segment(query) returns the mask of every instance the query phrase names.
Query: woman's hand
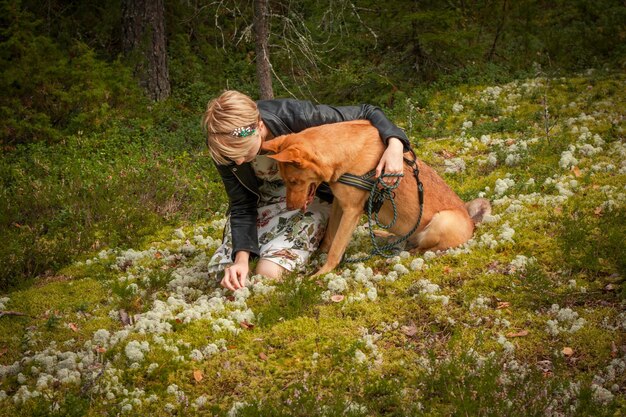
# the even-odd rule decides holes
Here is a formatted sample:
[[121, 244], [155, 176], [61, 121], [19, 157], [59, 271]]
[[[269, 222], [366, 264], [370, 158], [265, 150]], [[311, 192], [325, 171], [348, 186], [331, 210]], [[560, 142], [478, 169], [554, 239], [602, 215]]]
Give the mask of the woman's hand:
[[236, 253], [234, 264], [224, 269], [224, 277], [221, 282], [221, 285], [226, 288], [233, 291], [245, 287], [249, 271], [249, 253], [245, 251], [240, 251]]
[[[376, 178], [379, 178], [382, 173], [391, 174], [402, 174], [404, 166], [403, 156], [404, 150], [403, 144], [401, 140], [395, 137], [390, 137], [388, 140], [387, 148], [383, 154], [376, 169]], [[397, 180], [401, 180], [401, 177], [386, 177], [382, 180], [388, 185], [394, 184]]]

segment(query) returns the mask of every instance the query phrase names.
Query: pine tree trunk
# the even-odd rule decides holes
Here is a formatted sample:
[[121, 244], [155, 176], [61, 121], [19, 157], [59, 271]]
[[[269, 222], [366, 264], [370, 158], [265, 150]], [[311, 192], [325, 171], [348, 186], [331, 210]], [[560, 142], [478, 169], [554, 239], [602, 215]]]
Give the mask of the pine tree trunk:
[[140, 84], [152, 99], [158, 101], [165, 99], [170, 95], [170, 86], [167, 56], [164, 17], [164, 0], [122, 0], [122, 44], [124, 53], [134, 66], [134, 72]]
[[254, 27], [256, 50], [256, 63], [257, 77], [259, 84], [260, 99], [274, 99], [272, 84], [271, 69], [268, 46], [269, 34], [267, 16], [267, 0], [254, 0]]

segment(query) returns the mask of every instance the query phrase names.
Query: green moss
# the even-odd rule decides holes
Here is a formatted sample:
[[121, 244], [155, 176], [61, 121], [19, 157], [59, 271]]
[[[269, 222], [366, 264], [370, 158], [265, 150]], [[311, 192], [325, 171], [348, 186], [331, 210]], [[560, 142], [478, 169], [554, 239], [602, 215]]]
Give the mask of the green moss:
[[[139, 388], [158, 396], [158, 401], [133, 408], [136, 414], [171, 415], [163, 408], [170, 402], [178, 415], [198, 415], [191, 403], [202, 394], [208, 399], [204, 412], [224, 416], [236, 402], [245, 403], [238, 415], [359, 415], [359, 405], [367, 409], [366, 415], [542, 415], [550, 404], [559, 412], [584, 414], [619, 415], [626, 405], [621, 391], [608, 405], [599, 406], [589, 385], [619, 354], [622, 344], [623, 257], [624, 227], [623, 174], [618, 173], [622, 157], [608, 151], [611, 142], [621, 141], [621, 127], [607, 115], [618, 113], [600, 101], [622, 107], [624, 76], [554, 79], [535, 87], [522, 81], [507, 85], [494, 103], [481, 101], [487, 86], [463, 86], [433, 94], [423, 117], [434, 140], [420, 140], [419, 156], [441, 173], [449, 155], [466, 160], [466, 171], [442, 176], [465, 201], [484, 193], [492, 201], [495, 220], [479, 225], [467, 253], [445, 253], [426, 260], [424, 270], [410, 272], [393, 281], [376, 281], [377, 300], [348, 301], [367, 289], [352, 281], [341, 302], [323, 301], [326, 281], [310, 279], [311, 272], [288, 274], [269, 295], [252, 295], [245, 303], [255, 314], [252, 325], [241, 325], [239, 334], [214, 330], [211, 319], [194, 320], [190, 323], [168, 320], [174, 331], [163, 336], [167, 346], [176, 346], [177, 354], [156, 343], [150, 335], [131, 335], [128, 340], [149, 341], [151, 347], [138, 369], [129, 369], [123, 342], [104, 353], [108, 366], [122, 369], [122, 382], [127, 389]], [[157, 257], [143, 259], [119, 272], [111, 268], [122, 247], [101, 259], [96, 248], [80, 263], [63, 268], [65, 279], [10, 293], [8, 309], [24, 312], [33, 317], [0, 317], [1, 364], [11, 364], [29, 351], [43, 350], [51, 340], [69, 350], [80, 347], [101, 327], [113, 332], [124, 327], [107, 313], [124, 308], [139, 315], [149, 310], [155, 300], [167, 302], [178, 267], [207, 263], [207, 258], [181, 258], [167, 266]], [[588, 158], [576, 153], [578, 171], [559, 168], [561, 153], [581, 140], [568, 119], [584, 113], [594, 115], [595, 122], [584, 122], [606, 142], [603, 153]], [[179, 227], [189, 239], [199, 225], [215, 240], [223, 233], [206, 223], [181, 222], [147, 230], [134, 248], [177, 251], [182, 241], [174, 235]], [[78, 387], [59, 389], [61, 409], [89, 415], [115, 415], [121, 411], [120, 397], [106, 405], [98, 394], [87, 400]], [[549, 333], [547, 321], [556, 319], [552, 304], [571, 309], [586, 321], [576, 332]], [[475, 141], [476, 147], [465, 147], [459, 132], [466, 119], [475, 122], [464, 137], [488, 134], [506, 144], [495, 146]], [[187, 360], [193, 349], [201, 349], [223, 337], [226, 348], [200, 361]], [[506, 167], [507, 142], [519, 144], [538, 137], [523, 151], [521, 163]], [[21, 408], [9, 402], [0, 414], [43, 413], [44, 407], [35, 401]], [[572, 195], [558, 203], [559, 189], [549, 180], [578, 181]], [[185, 298], [189, 303], [215, 290], [209, 281], [197, 284]], [[386, 276], [396, 263], [374, 258], [365, 265]], [[508, 175], [516, 183], [501, 196], [494, 195], [495, 181]], [[553, 126], [548, 138], [545, 133], [544, 96], [548, 101]], [[13, 395], [18, 386], [14, 375], [1, 382], [0, 388]], [[516, 230], [510, 242], [499, 238], [504, 222]], [[480, 238], [488, 233], [499, 241], [495, 247], [484, 247]], [[497, 166], [478, 163], [493, 151], [499, 157]], [[420, 279], [439, 286], [429, 295], [417, 283]], [[171, 383], [184, 391], [184, 400], [166, 392]], [[614, 164], [614, 170], [592, 172], [592, 164]], [[138, 284], [141, 292], [129, 291], [122, 277]], [[370, 247], [366, 239], [353, 244], [351, 252]], [[530, 259], [524, 267], [512, 263], [520, 254]], [[506, 101], [510, 90], [520, 95], [511, 104]], [[465, 108], [454, 114], [452, 106], [458, 102]], [[150, 362], [159, 365], [151, 372], [146, 371]], [[573, 350], [571, 357], [563, 354], [565, 346]], [[211, 250], [200, 249], [197, 254], [211, 255]], [[605, 203], [609, 197], [615, 200], [611, 209]], [[407, 268], [413, 259], [400, 259]], [[338, 267], [337, 274], [355, 265]], [[77, 332], [66, 326], [74, 322]], [[622, 388], [624, 378], [615, 381]]]

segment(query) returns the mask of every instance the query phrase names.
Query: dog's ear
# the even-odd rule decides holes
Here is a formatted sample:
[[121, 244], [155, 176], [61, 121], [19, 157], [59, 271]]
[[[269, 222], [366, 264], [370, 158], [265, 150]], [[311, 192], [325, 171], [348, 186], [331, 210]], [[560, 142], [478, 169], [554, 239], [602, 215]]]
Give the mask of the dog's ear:
[[267, 155], [268, 157], [280, 162], [288, 163], [292, 163], [299, 167], [301, 167], [304, 161], [301, 156], [299, 149], [293, 147], [289, 147], [276, 154], [272, 155]]
[[281, 152], [283, 144], [285, 138], [284, 136], [280, 136], [280, 137], [269, 140], [263, 142], [261, 148], [262, 150], [277, 153]]

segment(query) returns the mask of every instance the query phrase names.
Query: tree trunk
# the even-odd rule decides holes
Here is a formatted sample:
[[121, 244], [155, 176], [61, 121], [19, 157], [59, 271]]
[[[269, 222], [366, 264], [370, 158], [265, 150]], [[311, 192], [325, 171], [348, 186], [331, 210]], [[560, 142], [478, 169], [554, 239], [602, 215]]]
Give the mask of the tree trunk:
[[489, 51], [486, 56], [488, 62], [492, 62], [496, 49], [497, 43], [503, 31], [507, 16], [507, 0], [504, 0], [502, 6], [502, 15], [497, 27], [493, 42], [491, 47]]
[[256, 56], [256, 63], [257, 77], [259, 84], [260, 99], [274, 99], [272, 84], [271, 71], [271, 64], [269, 58], [268, 42], [269, 38], [269, 32], [267, 16], [267, 0], [254, 0], [254, 25]]
[[122, 0], [122, 44], [124, 53], [134, 66], [134, 74], [139, 80], [140, 85], [144, 88], [152, 99], [158, 101], [165, 99], [171, 94], [167, 58], [164, 17], [164, 0]]

